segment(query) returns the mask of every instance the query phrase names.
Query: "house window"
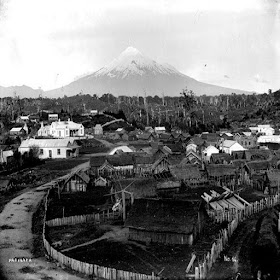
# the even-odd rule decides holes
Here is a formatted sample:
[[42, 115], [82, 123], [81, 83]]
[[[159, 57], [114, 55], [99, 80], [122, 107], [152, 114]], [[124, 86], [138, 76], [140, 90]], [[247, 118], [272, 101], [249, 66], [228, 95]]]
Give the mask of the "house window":
[[61, 131], [59, 131], [59, 137], [61, 137]]
[[61, 154], [61, 150], [59, 149], [57, 149], [57, 155], [60, 155]]
[[68, 135], [68, 130], [66, 130], [66, 135]]
[[40, 155], [43, 155], [43, 149], [40, 149], [39, 152]]

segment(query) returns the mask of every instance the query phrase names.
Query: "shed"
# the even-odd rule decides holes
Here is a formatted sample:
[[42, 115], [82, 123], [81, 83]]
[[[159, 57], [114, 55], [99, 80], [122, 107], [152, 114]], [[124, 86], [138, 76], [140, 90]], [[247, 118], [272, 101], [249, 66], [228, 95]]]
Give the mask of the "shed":
[[13, 186], [12, 180], [8, 178], [0, 178], [0, 192], [5, 192], [12, 188]]
[[75, 192], [86, 192], [88, 183], [89, 183], [90, 179], [88, 175], [82, 171], [78, 172], [76, 172], [69, 174], [69, 175], [64, 182], [63, 186], [63, 190], [66, 192], [72, 193]]
[[192, 245], [194, 241], [202, 231], [206, 223], [206, 220], [208, 216], [203, 204], [202, 204], [201, 200], [198, 201], [162, 199], [136, 199], [128, 215], [125, 225], [129, 230], [129, 239], [132, 240], [151, 243], [150, 242], [169, 244], [185, 244]]

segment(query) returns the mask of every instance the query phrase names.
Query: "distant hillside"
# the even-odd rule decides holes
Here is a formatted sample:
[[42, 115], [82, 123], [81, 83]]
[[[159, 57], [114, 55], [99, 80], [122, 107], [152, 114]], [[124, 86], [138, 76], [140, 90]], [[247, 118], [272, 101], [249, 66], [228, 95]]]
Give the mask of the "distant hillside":
[[248, 94], [251, 92], [235, 89], [226, 88], [200, 82], [192, 78], [181, 73], [172, 66], [168, 64], [160, 64], [153, 60], [143, 55], [135, 48], [130, 47], [121, 53], [119, 57], [106, 66], [92, 74], [81, 78], [61, 88], [51, 90], [46, 92], [46, 96], [51, 97], [61, 97], [65, 95], [69, 96], [79, 94], [80, 92], [101, 95], [109, 92], [115, 95], [144, 96], [145, 93], [152, 96], [157, 95], [161, 96], [163, 92], [167, 96], [178, 96], [183, 88], [187, 88], [194, 91], [196, 95], [215, 95], [236, 93], [237, 94]]
[[39, 96], [42, 92], [41, 90], [37, 89], [36, 90], [32, 88], [25, 85], [21, 85], [23, 86], [18, 86], [4, 87], [0, 86], [0, 96], [1, 98], [6, 97], [13, 97], [15, 93], [21, 97], [22, 98], [38, 98]]

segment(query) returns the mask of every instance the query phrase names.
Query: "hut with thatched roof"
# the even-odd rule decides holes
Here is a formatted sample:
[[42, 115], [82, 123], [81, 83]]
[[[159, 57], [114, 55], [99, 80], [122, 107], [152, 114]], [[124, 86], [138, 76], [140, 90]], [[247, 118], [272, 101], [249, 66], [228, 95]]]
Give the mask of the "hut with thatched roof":
[[231, 164], [226, 165], [222, 164], [210, 164], [206, 165], [206, 171], [209, 182], [211, 182], [215, 184], [224, 185], [229, 186], [227, 187], [233, 186], [236, 182], [238, 178], [238, 174], [234, 165], [229, 165]]
[[266, 185], [268, 189], [269, 194], [276, 194], [280, 189], [280, 170], [272, 170], [274, 171], [270, 171], [266, 172]]
[[136, 241], [169, 244], [185, 244], [192, 245], [194, 241], [202, 231], [206, 222], [208, 216], [203, 203], [199, 200], [192, 201], [186, 200], [158, 199], [136, 199], [128, 215], [125, 225], [129, 230], [129, 239]]
[[205, 182], [199, 169], [198, 165], [194, 164], [178, 164], [180, 165], [175, 165], [170, 167], [170, 171], [172, 176], [177, 180], [182, 181], [188, 185], [189, 186], [196, 186], [202, 184], [206, 183]]

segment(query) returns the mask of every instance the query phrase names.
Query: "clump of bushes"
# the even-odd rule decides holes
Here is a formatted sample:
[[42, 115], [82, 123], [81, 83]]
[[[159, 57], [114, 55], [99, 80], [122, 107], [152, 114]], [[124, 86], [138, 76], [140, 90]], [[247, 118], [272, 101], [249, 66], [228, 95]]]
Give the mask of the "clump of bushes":
[[256, 270], [260, 270], [264, 273], [273, 273], [277, 264], [279, 256], [278, 231], [278, 212], [274, 209], [269, 211], [259, 219], [256, 225], [256, 230], [254, 238], [254, 245], [252, 249], [252, 260], [253, 266]]

